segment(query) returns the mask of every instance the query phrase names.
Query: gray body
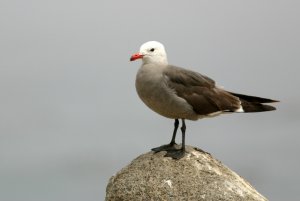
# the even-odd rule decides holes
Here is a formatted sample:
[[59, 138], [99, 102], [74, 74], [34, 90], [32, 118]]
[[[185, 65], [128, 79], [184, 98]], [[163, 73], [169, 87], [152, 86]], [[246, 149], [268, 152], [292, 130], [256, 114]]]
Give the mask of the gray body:
[[224, 112], [243, 112], [241, 102], [238, 97], [236, 97], [225, 91], [217, 87], [212, 79], [198, 73], [170, 65], [160, 64], [143, 64], [138, 71], [136, 78], [136, 88], [139, 96], [148, 107], [159, 114], [168, 118], [177, 119], [183, 119], [196, 120], [200, 118], [216, 116]]
[[167, 65], [161, 66], [154, 64], [145, 64], [140, 67], [136, 76], [136, 89], [139, 96], [144, 103], [151, 109], [159, 114], [168, 118], [177, 119], [183, 118], [186, 119], [195, 120], [199, 118], [198, 114], [194, 112], [192, 106], [187, 103], [186, 100], [178, 96], [177, 95], [174, 89], [170, 88], [168, 83], [170, 79], [166, 76], [165, 71], [170, 67]]
[[138, 71], [136, 78], [136, 89], [139, 96], [146, 105], [154, 111], [163, 116], [174, 119], [183, 119], [196, 120], [200, 118], [216, 116], [226, 112], [260, 112], [274, 110], [273, 106], [261, 104], [275, 102], [274, 100], [228, 92], [221, 88], [217, 87], [212, 79], [199, 73], [182, 68], [166, 64], [151, 63], [147, 63], [142, 65]]

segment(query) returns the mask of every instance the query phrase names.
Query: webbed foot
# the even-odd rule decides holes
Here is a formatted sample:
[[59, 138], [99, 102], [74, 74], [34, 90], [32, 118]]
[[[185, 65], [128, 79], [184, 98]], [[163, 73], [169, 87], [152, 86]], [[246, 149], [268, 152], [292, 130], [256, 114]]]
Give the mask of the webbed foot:
[[176, 150], [175, 144], [176, 146], [177, 144], [176, 143], [172, 143], [164, 145], [154, 148], [150, 149], [156, 153], [162, 151], [167, 151], [167, 152], [171, 151]]
[[166, 152], [168, 153], [164, 156], [166, 157], [170, 157], [176, 160], [178, 160], [184, 157], [185, 155], [185, 149], [177, 149], [173, 150], [170, 150]]

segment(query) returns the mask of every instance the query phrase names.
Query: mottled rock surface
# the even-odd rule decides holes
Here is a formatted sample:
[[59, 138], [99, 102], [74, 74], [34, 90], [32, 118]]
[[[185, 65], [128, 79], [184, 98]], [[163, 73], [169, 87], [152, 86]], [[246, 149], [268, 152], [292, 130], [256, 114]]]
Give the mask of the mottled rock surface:
[[248, 182], [207, 153], [199, 149], [187, 145], [187, 153], [185, 157], [179, 160], [175, 160], [168, 157], [164, 157], [165, 152], [161, 152], [157, 153], [149, 152], [140, 156], [132, 161], [129, 165], [125, 167], [110, 179], [106, 191], [106, 201], [174, 201], [178, 200], [195, 201], [264, 201], [268, 200], [256, 191]]

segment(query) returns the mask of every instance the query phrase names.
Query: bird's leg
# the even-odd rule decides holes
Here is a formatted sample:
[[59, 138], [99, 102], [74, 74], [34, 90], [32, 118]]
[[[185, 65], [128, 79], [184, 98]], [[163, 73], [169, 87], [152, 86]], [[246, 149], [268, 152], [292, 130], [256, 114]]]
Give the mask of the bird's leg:
[[177, 159], [177, 160], [183, 157], [184, 157], [185, 153], [185, 135], [186, 127], [184, 119], [182, 119], [182, 125], [181, 129], [182, 135], [182, 145], [181, 149], [178, 149], [168, 150], [166, 155], [164, 156], [167, 157], [172, 157], [173, 159]]
[[177, 119], [175, 119], [174, 125], [174, 129], [172, 137], [170, 144], [172, 146], [176, 144], [175, 140], [177, 131], [179, 124], [179, 120]]
[[150, 149], [156, 153], [162, 151], [167, 151], [174, 150], [175, 148], [176, 143], [175, 142], [176, 135], [179, 124], [179, 120], [177, 119], [176, 120], [175, 118], [174, 129], [171, 141], [169, 144], [163, 145], [159, 147], [154, 148]]

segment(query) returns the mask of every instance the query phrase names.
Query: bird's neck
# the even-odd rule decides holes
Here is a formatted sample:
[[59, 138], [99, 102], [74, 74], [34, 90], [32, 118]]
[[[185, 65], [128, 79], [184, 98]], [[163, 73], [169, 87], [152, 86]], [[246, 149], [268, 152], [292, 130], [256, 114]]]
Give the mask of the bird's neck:
[[168, 62], [167, 57], [155, 57], [155, 59], [151, 58], [145, 58], [143, 59], [143, 63], [144, 65], [147, 64], [164, 65], [168, 65]]

